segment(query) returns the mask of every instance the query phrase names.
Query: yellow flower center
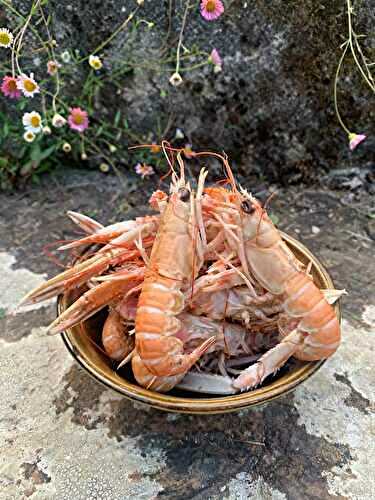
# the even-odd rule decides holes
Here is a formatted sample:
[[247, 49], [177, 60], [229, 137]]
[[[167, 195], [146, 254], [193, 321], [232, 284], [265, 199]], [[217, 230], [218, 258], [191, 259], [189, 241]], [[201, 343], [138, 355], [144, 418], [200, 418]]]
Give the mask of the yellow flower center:
[[216, 8], [216, 4], [215, 0], [209, 0], [206, 5], [206, 10], [209, 12], [214, 12]]
[[7, 84], [8, 90], [12, 92], [17, 90], [17, 88], [16, 81], [14, 80], [9, 80]]
[[37, 85], [32, 81], [28, 79], [27, 79], [25, 80], [24, 81], [24, 87], [26, 91], [31, 92], [35, 91], [35, 90], [37, 87]]
[[32, 126], [36, 128], [40, 126], [40, 118], [37, 116], [32, 116], [30, 121]]
[[73, 114], [73, 120], [76, 125], [80, 125], [84, 123], [84, 116], [79, 114], [75, 114], [74, 116]]
[[11, 39], [8, 33], [4, 32], [0, 32], [0, 45], [6, 46], [10, 44], [11, 40]]

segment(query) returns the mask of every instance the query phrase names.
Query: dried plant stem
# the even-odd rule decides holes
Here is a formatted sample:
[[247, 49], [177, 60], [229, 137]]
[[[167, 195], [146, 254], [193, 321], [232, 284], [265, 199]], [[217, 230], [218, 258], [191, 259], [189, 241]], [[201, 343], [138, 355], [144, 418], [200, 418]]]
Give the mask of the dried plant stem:
[[344, 131], [349, 135], [351, 133], [349, 129], [347, 128], [342, 119], [339, 111], [337, 95], [337, 90], [339, 77], [343, 62], [349, 47], [349, 43], [348, 41], [344, 44], [344, 48], [337, 67], [334, 84], [334, 103], [336, 115], [339, 122]]
[[353, 20], [352, 22], [353, 9], [352, 0], [346, 0], [347, 9], [348, 31], [348, 37], [342, 46], [343, 51], [338, 64], [335, 76], [334, 85], [334, 103], [336, 116], [342, 128], [349, 136], [352, 134], [343, 121], [339, 111], [337, 94], [338, 82], [344, 59], [349, 49], [355, 64], [359, 71], [363, 79], [373, 92], [375, 92], [375, 81], [370, 70], [371, 64], [368, 64], [359, 41], [359, 38], [364, 35], [357, 35], [353, 28]]
[[[352, 20], [353, 7], [351, 1], [352, 0], [347, 0], [347, 6], [348, 28], [349, 35], [348, 39], [352, 55], [355, 62], [363, 78], [373, 92], [375, 92], [375, 86], [370, 80], [364, 71], [358, 59], [355, 48], [353, 42], [353, 35], [356, 40], [358, 45], [357, 37], [353, 31]], [[367, 70], [367, 64], [365, 63]]]
[[[90, 55], [94, 55], [98, 53], [116, 37], [128, 24], [134, 17], [137, 12], [139, 8], [138, 6], [134, 11], [129, 14], [129, 15], [121, 25], [103, 42], [92, 51]], [[78, 61], [78, 63], [81, 63], [89, 59], [89, 56], [86, 56]]]
[[[53, 47], [52, 38], [48, 25], [48, 23], [41, 5], [39, 7], [43, 21], [44, 22], [48, 38], [49, 46], [49, 51], [51, 52], [52, 58], [55, 62], [56, 60], [55, 55]], [[56, 100], [60, 90], [60, 84], [59, 71], [57, 66], [56, 68], [56, 72], [55, 76], [56, 84], [56, 88], [52, 98], [52, 108], [54, 113], [57, 113], [56, 104]]]
[[182, 24], [180, 32], [179, 39], [177, 47], [176, 60], [176, 64], [175, 73], [179, 75], [180, 67], [180, 54], [183, 40], [183, 36], [186, 25], [188, 12], [190, 7], [190, 0], [187, 0], [185, 9], [183, 17]]
[[[20, 32], [19, 35], [17, 42], [17, 47], [15, 50], [15, 61], [17, 68], [18, 71], [21, 75], [22, 71], [19, 64], [19, 57], [22, 46], [22, 44], [23, 38], [29, 24], [34, 13], [39, 6], [41, 1], [42, 0], [36, 0], [32, 5], [28, 16], [23, 27]], [[12, 52], [12, 67], [13, 65], [14, 49]], [[14, 46], [15, 48], [15, 43]]]
[[368, 77], [372, 84], [375, 85], [375, 81], [373, 77], [369, 68], [372, 65], [367, 63], [365, 55], [364, 55], [360, 44], [358, 41], [359, 35], [356, 35], [354, 32], [355, 42], [356, 46], [359, 54], [366, 70]]

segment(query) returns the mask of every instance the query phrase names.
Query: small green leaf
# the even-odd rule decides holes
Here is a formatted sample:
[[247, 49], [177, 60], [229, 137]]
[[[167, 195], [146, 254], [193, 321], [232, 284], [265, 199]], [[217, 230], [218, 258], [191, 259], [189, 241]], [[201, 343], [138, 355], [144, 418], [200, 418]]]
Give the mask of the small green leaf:
[[39, 156], [39, 161], [41, 161], [45, 159], [51, 155], [55, 150], [55, 145], [53, 145], [41, 152]]
[[8, 162], [7, 158], [3, 157], [0, 157], [0, 168], [1, 168], [5, 169], [8, 163]]
[[36, 144], [33, 148], [30, 155], [31, 160], [35, 162], [39, 163], [39, 162], [41, 158], [41, 150], [39, 144]]
[[9, 125], [8, 121], [5, 121], [4, 124], [3, 129], [3, 133], [5, 139], [8, 136], [9, 132]]
[[22, 110], [20, 111], [24, 110], [27, 104], [27, 101], [25, 100], [23, 100], [19, 102], [18, 106], [19, 110]]
[[119, 124], [121, 116], [121, 112], [122, 111], [118, 110], [115, 116], [114, 122], [114, 126], [117, 127]]

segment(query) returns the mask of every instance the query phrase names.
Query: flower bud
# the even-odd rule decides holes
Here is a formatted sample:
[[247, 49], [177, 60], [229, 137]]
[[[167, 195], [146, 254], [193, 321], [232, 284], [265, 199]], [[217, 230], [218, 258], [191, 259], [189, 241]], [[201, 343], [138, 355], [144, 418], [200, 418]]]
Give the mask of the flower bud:
[[108, 164], [104, 163], [102, 163], [99, 165], [99, 169], [104, 173], [105, 173], [109, 172], [110, 168]]

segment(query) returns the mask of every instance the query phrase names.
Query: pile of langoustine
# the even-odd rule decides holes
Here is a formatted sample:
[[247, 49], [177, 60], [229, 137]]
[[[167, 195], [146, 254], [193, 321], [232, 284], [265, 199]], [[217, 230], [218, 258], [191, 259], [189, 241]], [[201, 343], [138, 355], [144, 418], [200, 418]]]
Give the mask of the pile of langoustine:
[[[107, 306], [109, 312], [103, 328], [102, 343], [107, 355], [121, 366], [130, 362], [134, 377], [141, 386], [154, 391], [167, 392], [176, 386], [208, 393], [228, 394], [255, 388], [293, 357], [299, 360], [316, 360], [330, 357], [340, 344], [340, 326], [332, 304], [343, 293], [335, 290], [319, 290], [312, 280], [309, 267], [300, 263], [284, 242], [262, 205], [245, 189], [238, 187], [226, 157], [214, 154], [222, 160], [226, 170], [228, 186], [218, 185], [205, 188], [206, 170], [202, 168], [195, 191], [185, 177], [183, 150], [164, 149], [172, 172], [169, 195], [159, 190], [150, 197], [150, 206], [160, 214], [117, 223], [105, 227], [87, 216], [73, 212], [67, 214], [86, 233], [84, 237], [64, 245], [60, 249], [90, 248], [90, 255], [26, 295], [23, 304], [35, 303], [84, 286], [85, 292], [48, 327], [49, 334], [58, 333], [88, 319]], [[176, 153], [177, 167], [171, 160], [172, 150]]]

